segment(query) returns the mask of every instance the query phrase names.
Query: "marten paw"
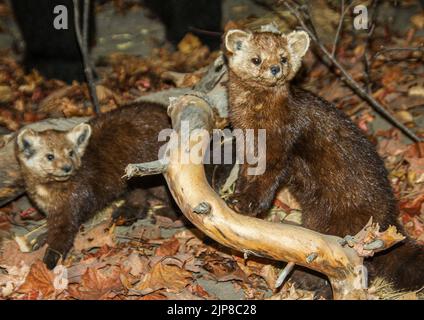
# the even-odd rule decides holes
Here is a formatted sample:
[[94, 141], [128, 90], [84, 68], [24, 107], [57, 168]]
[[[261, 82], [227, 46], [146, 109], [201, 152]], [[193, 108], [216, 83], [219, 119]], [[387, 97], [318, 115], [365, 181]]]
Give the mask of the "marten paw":
[[154, 213], [153, 218], [155, 221], [156, 216], [160, 216], [168, 218], [172, 220], [173, 221], [175, 221], [181, 218], [181, 214], [180, 214], [173, 209], [172, 207], [168, 206], [164, 206], [159, 208], [154, 209]]
[[115, 209], [112, 214], [112, 218], [114, 222], [118, 225], [123, 225], [128, 226], [132, 224], [138, 220], [139, 219], [144, 219], [147, 215], [147, 208], [141, 207], [134, 207], [123, 204], [123, 205]]
[[257, 216], [261, 214], [263, 210], [260, 202], [253, 197], [249, 194], [245, 193], [234, 193], [226, 201], [229, 206], [238, 213], [250, 216]]
[[46, 251], [44, 256], [43, 261], [49, 270], [50, 270], [54, 269], [60, 259], [62, 255], [59, 252], [48, 247]]

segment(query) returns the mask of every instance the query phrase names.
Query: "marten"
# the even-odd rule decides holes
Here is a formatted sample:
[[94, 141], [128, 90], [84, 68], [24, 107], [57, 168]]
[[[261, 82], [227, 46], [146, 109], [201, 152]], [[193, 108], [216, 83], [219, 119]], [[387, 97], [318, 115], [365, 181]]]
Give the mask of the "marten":
[[139, 103], [120, 108], [93, 118], [87, 123], [82, 123], [67, 131], [49, 130], [38, 132], [28, 129], [22, 130], [17, 136], [15, 149], [29, 197], [47, 216], [48, 230], [47, 242], [48, 246], [43, 260], [49, 269], [54, 268], [60, 258], [64, 258], [73, 245], [74, 238], [83, 222], [93, 216], [96, 212], [123, 195], [127, 200], [123, 206], [119, 208], [118, 213], [124, 213], [136, 219], [144, 217], [148, 208], [149, 199], [155, 197], [171, 209], [171, 204], [166, 197], [166, 193], [158, 190], [161, 186], [149, 181], [150, 189], [137, 189], [126, 193], [131, 187], [129, 182], [123, 178], [125, 167], [130, 163], [139, 163], [157, 160], [161, 143], [157, 140], [160, 131], [171, 127], [165, 107], [154, 103]]
[[[277, 189], [286, 186], [302, 208], [302, 223], [304, 227], [323, 233], [342, 237], [358, 233], [367, 223], [371, 217], [383, 230], [392, 225], [403, 231], [398, 221], [398, 207], [382, 160], [377, 153], [374, 146], [349, 118], [332, 104], [310, 92], [292, 85], [292, 81], [301, 66], [302, 59], [308, 49], [310, 40], [307, 32], [295, 31], [288, 34], [273, 32], [252, 32], [232, 29], [224, 35], [225, 54], [229, 70], [228, 90], [231, 123], [234, 129], [266, 129], [266, 153], [258, 156], [266, 156], [266, 171], [261, 175], [251, 175], [247, 174], [248, 164], [242, 164], [233, 194], [227, 202], [239, 213], [256, 216], [265, 214], [271, 208]], [[390, 281], [399, 289], [416, 289], [424, 286], [424, 249], [408, 237], [403, 243], [366, 261], [371, 280], [378, 275]]]

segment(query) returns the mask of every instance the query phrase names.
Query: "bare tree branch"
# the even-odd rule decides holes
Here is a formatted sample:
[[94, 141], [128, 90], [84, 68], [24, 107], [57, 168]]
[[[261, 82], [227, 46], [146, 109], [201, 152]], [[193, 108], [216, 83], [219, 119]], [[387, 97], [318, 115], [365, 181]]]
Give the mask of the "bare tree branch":
[[83, 60], [85, 74], [91, 98], [94, 108], [96, 114], [100, 114], [100, 108], [95, 85], [94, 80], [93, 71], [91, 65], [88, 49], [88, 41], [89, 7], [89, 0], [84, 0], [83, 29], [83, 37], [81, 34], [80, 24], [79, 7], [79, 0], [73, 0], [74, 8], [74, 21], [76, 36], [80, 49]]

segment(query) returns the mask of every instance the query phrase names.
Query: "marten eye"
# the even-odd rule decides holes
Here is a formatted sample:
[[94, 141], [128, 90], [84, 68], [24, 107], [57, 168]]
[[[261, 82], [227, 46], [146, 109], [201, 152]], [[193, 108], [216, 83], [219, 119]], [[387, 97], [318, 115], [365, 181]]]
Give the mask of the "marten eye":
[[72, 150], [70, 151], [69, 152], [69, 156], [72, 157], [74, 156], [74, 151]]
[[283, 64], [287, 63], [287, 58], [285, 57], [281, 57], [280, 63], [281, 62]]
[[261, 59], [257, 57], [256, 58], [252, 58], [252, 60], [251, 60], [253, 64], [258, 65], [260, 65], [261, 61]]
[[49, 154], [46, 155], [47, 160], [51, 161], [54, 160], [55, 156], [54, 158], [54, 155], [49, 153]]

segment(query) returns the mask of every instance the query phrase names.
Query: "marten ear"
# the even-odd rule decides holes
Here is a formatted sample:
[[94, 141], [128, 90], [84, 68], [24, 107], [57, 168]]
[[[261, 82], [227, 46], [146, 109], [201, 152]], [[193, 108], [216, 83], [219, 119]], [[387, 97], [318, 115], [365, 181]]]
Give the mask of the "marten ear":
[[292, 55], [294, 55], [295, 58], [299, 60], [305, 55], [309, 47], [310, 41], [308, 34], [304, 31], [294, 31], [287, 35], [288, 45]]
[[66, 134], [67, 139], [73, 143], [76, 147], [78, 153], [81, 155], [83, 154], [88, 144], [91, 134], [92, 130], [90, 125], [85, 123], [82, 123], [76, 126]]
[[251, 33], [236, 29], [232, 29], [227, 32], [225, 36], [225, 46], [228, 51], [232, 53], [243, 48], [243, 44], [248, 40], [249, 40], [252, 35]]
[[19, 151], [24, 153], [23, 154], [27, 157], [25, 158], [30, 158], [35, 152], [36, 148], [39, 143], [39, 137], [37, 133], [31, 129], [23, 129], [18, 135], [16, 140]]

